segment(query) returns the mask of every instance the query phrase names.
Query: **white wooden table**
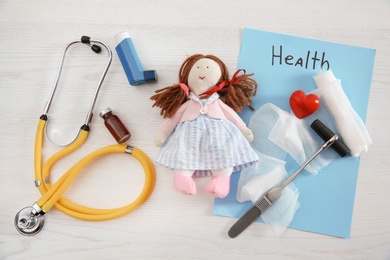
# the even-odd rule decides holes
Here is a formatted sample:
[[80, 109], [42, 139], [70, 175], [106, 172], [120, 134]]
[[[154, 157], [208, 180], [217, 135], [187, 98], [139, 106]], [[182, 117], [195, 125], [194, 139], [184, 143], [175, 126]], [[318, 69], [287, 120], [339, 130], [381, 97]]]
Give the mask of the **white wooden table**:
[[[181, 1], [177, 0], [157, 1], [114, 0], [110, 1], [15, 1], [5, 0], [0, 2], [0, 106], [2, 114], [0, 152], [2, 170], [0, 172], [0, 259], [255, 259], [390, 259], [390, 177], [389, 170], [390, 80], [390, 5], [388, 1], [220, 1]], [[40, 195], [34, 185], [33, 152], [36, 127], [55, 77], [60, 55], [65, 44], [85, 34], [105, 42], [114, 49], [114, 34], [127, 30], [131, 35], [144, 68], [157, 70], [159, 77], [158, 84], [132, 87], [128, 83], [115, 51], [111, 68], [105, 81], [97, 103], [91, 133], [85, 145], [53, 168], [53, 182], [73, 162], [91, 151], [114, 142], [97, 115], [104, 108], [111, 107], [132, 131], [132, 143], [154, 159], [158, 151], [153, 142], [154, 134], [162, 119], [149, 98], [156, 89], [176, 83], [179, 66], [188, 54], [209, 53], [219, 56], [232, 72], [236, 67], [242, 31], [245, 27], [377, 49], [366, 124], [374, 143], [361, 160], [350, 239], [343, 239], [289, 229], [280, 237], [262, 234], [264, 224], [256, 223], [240, 237], [231, 240], [226, 234], [235, 219], [212, 215], [213, 198], [206, 194], [204, 187], [207, 180], [198, 180], [199, 194], [195, 196], [183, 196], [173, 190], [171, 171], [156, 165], [157, 177], [156, 187], [149, 200], [137, 210], [119, 219], [103, 222], [86, 222], [71, 218], [54, 209], [47, 214], [43, 231], [34, 237], [21, 236], [14, 228], [13, 219], [18, 210], [33, 203]], [[136, 161], [123, 156], [109, 156], [88, 167], [66, 193], [66, 197], [76, 202], [94, 207], [118, 207], [132, 200], [139, 193], [143, 179], [142, 170]], [[53, 112], [56, 122], [77, 131], [77, 119], [82, 121], [105, 60], [80, 49], [70, 53], [67, 67]], [[57, 147], [47, 142], [44, 153], [46, 157], [56, 151]]]

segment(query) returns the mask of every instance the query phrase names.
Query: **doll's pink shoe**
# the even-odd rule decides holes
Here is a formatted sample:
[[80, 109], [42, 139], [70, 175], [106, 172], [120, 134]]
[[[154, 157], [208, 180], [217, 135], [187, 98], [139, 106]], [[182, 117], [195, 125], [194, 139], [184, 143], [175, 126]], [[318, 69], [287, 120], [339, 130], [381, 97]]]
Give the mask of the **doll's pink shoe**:
[[213, 176], [206, 186], [206, 191], [210, 194], [216, 197], [223, 198], [227, 196], [229, 192], [230, 188], [230, 176], [225, 176], [217, 177]]
[[175, 190], [184, 194], [195, 195], [197, 192], [195, 183], [191, 176], [186, 176], [179, 174], [174, 174], [174, 183], [173, 185]]

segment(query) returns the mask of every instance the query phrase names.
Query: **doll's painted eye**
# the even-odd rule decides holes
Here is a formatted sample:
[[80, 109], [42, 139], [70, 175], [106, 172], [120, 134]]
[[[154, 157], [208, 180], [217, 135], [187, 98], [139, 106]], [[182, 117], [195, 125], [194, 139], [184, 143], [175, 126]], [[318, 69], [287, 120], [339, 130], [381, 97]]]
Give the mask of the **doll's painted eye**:
[[207, 66], [207, 68], [208, 70], [209, 66]]

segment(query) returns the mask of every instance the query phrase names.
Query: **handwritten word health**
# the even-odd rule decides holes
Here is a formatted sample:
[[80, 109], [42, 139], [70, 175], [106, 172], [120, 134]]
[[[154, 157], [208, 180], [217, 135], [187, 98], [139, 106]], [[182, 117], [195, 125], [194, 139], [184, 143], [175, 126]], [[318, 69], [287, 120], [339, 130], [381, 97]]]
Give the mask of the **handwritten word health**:
[[[272, 66], [277, 63], [281, 65], [283, 64], [291, 66], [299, 66], [306, 69], [312, 68], [314, 71], [319, 63], [321, 69], [330, 69], [330, 65], [329, 61], [325, 59], [325, 52], [322, 52], [321, 58], [320, 59], [317, 51], [316, 50], [313, 54], [309, 49], [305, 57], [297, 57], [290, 54], [286, 55], [283, 54], [283, 48], [281, 44], [279, 47], [279, 51], [275, 50], [275, 46], [273, 44], [272, 49]], [[324, 68], [326, 64], [327, 68]]]

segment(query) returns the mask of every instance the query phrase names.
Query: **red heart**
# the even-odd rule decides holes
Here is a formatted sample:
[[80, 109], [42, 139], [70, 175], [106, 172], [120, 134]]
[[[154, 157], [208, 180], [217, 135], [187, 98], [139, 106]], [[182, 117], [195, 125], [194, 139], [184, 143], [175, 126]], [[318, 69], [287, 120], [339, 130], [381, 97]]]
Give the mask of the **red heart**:
[[320, 105], [320, 101], [317, 95], [313, 94], [305, 95], [304, 91], [298, 90], [294, 92], [293, 92], [289, 99], [290, 106], [295, 115], [300, 119], [304, 118], [312, 114], [318, 109]]

